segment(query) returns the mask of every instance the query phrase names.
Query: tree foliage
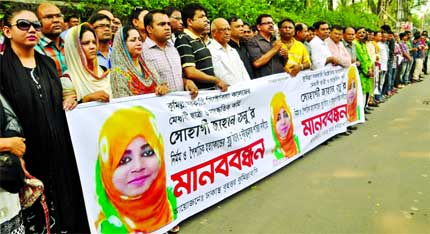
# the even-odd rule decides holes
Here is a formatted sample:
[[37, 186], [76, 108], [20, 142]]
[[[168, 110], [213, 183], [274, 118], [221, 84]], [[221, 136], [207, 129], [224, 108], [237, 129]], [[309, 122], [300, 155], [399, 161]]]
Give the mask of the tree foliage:
[[[378, 28], [379, 24], [388, 23], [395, 24], [382, 14], [389, 14], [392, 18], [396, 18], [397, 12], [397, 0], [288, 0], [237, 0], [233, 1], [225, 0], [191, 0], [203, 5], [208, 11], [209, 18], [239, 16], [253, 25], [256, 19], [259, 14], [264, 13], [271, 14], [276, 22], [284, 17], [289, 17], [298, 22], [302, 22], [310, 24], [318, 20], [325, 20], [332, 24], [338, 24], [352, 26], [364, 26], [370, 28]], [[80, 15], [82, 19], [86, 19], [95, 11], [102, 8], [109, 9], [124, 22], [128, 17], [133, 8], [137, 6], [145, 7], [151, 9], [159, 9], [171, 5], [180, 8], [191, 1], [185, 0], [81, 0], [65, 0], [66, 7], [62, 7], [63, 13], [68, 14], [74, 13]], [[427, 0], [402, 0], [403, 4], [403, 13], [404, 19], [411, 18], [411, 9], [418, 6], [425, 4]]]
[[[310, 0], [306, 1], [296, 0], [279, 0], [275, 1], [265, 0], [242, 0], [230, 1], [208, 0], [195, 0], [194, 2], [200, 3], [207, 9], [209, 18], [223, 17], [228, 18], [232, 16], [237, 16], [242, 18], [252, 24], [254, 24], [256, 19], [259, 14], [264, 13], [271, 14], [276, 22], [288, 16], [298, 22], [303, 22], [312, 25], [315, 21], [324, 20], [332, 24], [339, 24], [351, 26], [364, 26], [374, 28], [378, 26], [378, 18], [370, 13], [361, 11], [356, 8], [344, 7], [340, 9], [329, 10], [327, 7], [327, 1], [323, 0]], [[149, 0], [83, 0], [78, 3], [73, 0], [68, 0], [68, 6], [75, 11], [79, 12], [84, 19], [88, 17], [90, 12], [89, 9], [109, 8], [116, 15], [125, 20], [135, 6], [140, 6], [152, 9], [157, 9], [172, 5], [181, 8], [189, 2], [185, 0], [159, 0], [155, 1]], [[344, 5], [348, 4], [344, 1]]]

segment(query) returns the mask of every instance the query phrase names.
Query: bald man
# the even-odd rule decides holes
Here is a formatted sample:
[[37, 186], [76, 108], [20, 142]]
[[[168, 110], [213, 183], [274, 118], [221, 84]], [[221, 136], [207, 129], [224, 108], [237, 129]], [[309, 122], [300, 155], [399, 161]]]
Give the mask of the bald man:
[[41, 3], [37, 8], [36, 13], [42, 25], [41, 33], [42, 35], [38, 43], [35, 48], [39, 53], [44, 54], [50, 57], [54, 60], [59, 76], [61, 76], [67, 69], [65, 61], [64, 52], [64, 42], [59, 35], [63, 32], [64, 20], [63, 15], [58, 7], [52, 4], [48, 3]]
[[237, 83], [249, 81], [250, 77], [237, 51], [231, 47], [228, 43], [231, 38], [231, 30], [230, 25], [226, 19], [222, 18], [216, 18], [211, 25], [211, 34], [214, 40], [207, 46], [211, 53], [215, 75], [229, 85], [232, 85]]

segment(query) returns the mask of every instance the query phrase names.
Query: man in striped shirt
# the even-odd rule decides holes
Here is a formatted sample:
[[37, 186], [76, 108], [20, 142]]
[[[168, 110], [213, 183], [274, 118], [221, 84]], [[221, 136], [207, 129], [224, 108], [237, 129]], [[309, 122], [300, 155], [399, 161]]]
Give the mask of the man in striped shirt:
[[184, 71], [185, 76], [190, 79], [193, 80], [199, 89], [204, 89], [211, 88], [215, 86], [223, 91], [227, 91], [228, 85], [216, 76], [214, 72], [211, 54], [202, 39], [201, 36], [207, 26], [208, 26], [209, 22], [206, 15], [206, 11], [200, 4], [189, 4], [184, 7], [183, 12], [184, 25], [186, 28], [183, 33], [179, 34], [175, 42], [175, 46], [180, 54], [182, 67]]
[[35, 48], [39, 53], [46, 55], [50, 57], [54, 60], [59, 76], [63, 74], [67, 68], [66, 66], [64, 52], [64, 42], [59, 35], [63, 32], [64, 17], [58, 7], [52, 4], [48, 3], [41, 3], [38, 7], [36, 12], [39, 19], [42, 25], [42, 34], [43, 34]]

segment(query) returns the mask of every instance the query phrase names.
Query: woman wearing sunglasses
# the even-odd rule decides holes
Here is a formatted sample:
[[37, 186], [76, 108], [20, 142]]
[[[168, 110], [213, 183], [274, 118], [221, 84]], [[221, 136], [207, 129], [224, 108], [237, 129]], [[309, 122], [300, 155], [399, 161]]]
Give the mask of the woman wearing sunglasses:
[[[53, 233], [67, 232], [72, 233], [89, 233], [81, 187], [62, 103], [62, 89], [54, 61], [50, 58], [35, 52], [34, 48], [37, 42], [37, 32], [41, 30], [41, 25], [34, 13], [23, 9], [7, 11], [5, 17], [5, 25], [3, 29], [6, 39], [6, 49], [0, 59], [0, 90], [12, 107], [21, 123], [26, 140], [27, 149], [25, 154], [27, 170], [37, 178], [43, 181], [51, 218], [51, 229]], [[33, 206], [24, 211], [25, 225], [28, 233], [45, 233], [45, 215], [39, 202], [35, 202]]]
[[66, 64], [68, 69], [61, 79], [61, 82], [63, 87], [64, 109], [71, 109], [75, 107], [77, 102], [86, 102], [97, 101], [108, 102], [111, 95], [111, 89], [109, 75], [109, 70], [104, 71], [98, 64], [97, 59], [98, 44], [95, 33], [91, 26], [87, 23], [82, 24], [71, 28], [65, 39], [65, 52]]
[[163, 95], [169, 92], [169, 90], [166, 83], [161, 83], [158, 74], [146, 64], [141, 55], [143, 42], [138, 30], [130, 26], [126, 26], [117, 31], [115, 36], [115, 40], [113, 45], [111, 58], [112, 68], [111, 79], [112, 93], [114, 98], [153, 93], [155, 92], [158, 96]]

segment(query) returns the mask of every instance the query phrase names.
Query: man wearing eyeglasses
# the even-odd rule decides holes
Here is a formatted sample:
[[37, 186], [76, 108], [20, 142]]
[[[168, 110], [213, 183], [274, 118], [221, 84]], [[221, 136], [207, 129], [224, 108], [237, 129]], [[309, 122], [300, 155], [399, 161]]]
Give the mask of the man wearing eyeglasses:
[[273, 35], [274, 31], [274, 23], [272, 19], [271, 15], [265, 14], [260, 14], [257, 19], [256, 22], [259, 33], [254, 37], [247, 41], [247, 46], [250, 56], [254, 70], [254, 78], [257, 78], [274, 74], [284, 72], [284, 67], [286, 63], [288, 58], [288, 54], [287, 50], [281, 47], [282, 43], [280, 40], [276, 40], [275, 36]]
[[173, 6], [170, 6], [163, 9], [166, 14], [168, 15], [170, 21], [171, 31], [172, 33], [171, 38], [173, 43], [174, 43], [178, 34], [183, 32], [184, 28], [182, 19], [182, 15], [181, 11], [177, 8]]
[[99, 42], [99, 49], [97, 52], [97, 57], [99, 65], [100, 66], [105, 69], [110, 69], [111, 67], [110, 58], [112, 50], [110, 43], [112, 36], [111, 21], [109, 17], [104, 14], [96, 13], [95, 15], [91, 16], [88, 22], [92, 25], [96, 34], [97, 38]]
[[67, 68], [65, 62], [64, 49], [64, 42], [60, 36], [63, 30], [64, 20], [60, 10], [57, 6], [49, 3], [42, 3], [37, 7], [36, 13], [42, 25], [41, 33], [42, 35], [38, 43], [35, 48], [39, 53], [46, 55], [50, 57], [54, 60], [60, 78]]

